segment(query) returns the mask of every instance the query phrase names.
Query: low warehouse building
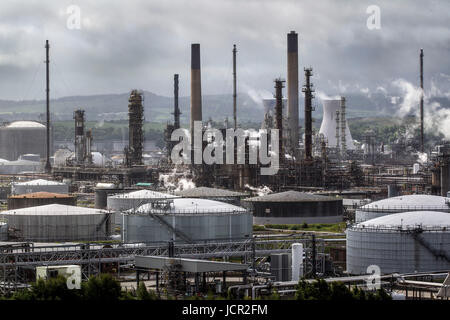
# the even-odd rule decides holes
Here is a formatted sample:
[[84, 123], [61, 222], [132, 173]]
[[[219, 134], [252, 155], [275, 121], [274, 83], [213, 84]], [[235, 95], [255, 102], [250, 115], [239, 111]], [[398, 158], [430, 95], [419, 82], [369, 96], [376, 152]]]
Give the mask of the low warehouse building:
[[295, 191], [288, 191], [284, 192], [255, 197], [242, 200], [252, 206], [253, 212], [253, 224], [291, 224], [314, 223], [335, 223], [343, 221], [343, 208], [342, 199], [338, 198], [330, 197]]
[[15, 239], [25, 241], [48, 242], [71, 241], [91, 241], [108, 239], [110, 235], [111, 231], [110, 213], [103, 210], [55, 204], [25, 208], [0, 212], [0, 218], [7, 221], [10, 229], [14, 231], [12, 235]]
[[347, 229], [347, 248], [346, 257], [348, 274], [367, 274], [369, 265], [379, 266], [381, 274], [444, 271], [450, 270], [450, 213], [433, 211], [415, 211], [398, 213], [387, 215], [357, 224]]
[[145, 204], [136, 209], [130, 210], [123, 214], [122, 233], [124, 242], [166, 242], [172, 240], [185, 242], [210, 241], [225, 241], [248, 238], [252, 236], [252, 215], [250, 211], [244, 208], [221, 202], [203, 199], [183, 198], [170, 199], [160, 200]]
[[357, 223], [365, 221], [394, 213], [418, 211], [431, 211], [450, 212], [450, 198], [432, 195], [406, 195], [404, 196], [400, 196], [388, 198], [370, 203], [356, 209], [355, 216], [355, 222]]
[[17, 195], [13, 195], [8, 197], [8, 210], [30, 207], [45, 205], [50, 204], [60, 204], [67, 205], [76, 206], [77, 198], [73, 195], [55, 193], [45, 192], [36, 192], [32, 193]]

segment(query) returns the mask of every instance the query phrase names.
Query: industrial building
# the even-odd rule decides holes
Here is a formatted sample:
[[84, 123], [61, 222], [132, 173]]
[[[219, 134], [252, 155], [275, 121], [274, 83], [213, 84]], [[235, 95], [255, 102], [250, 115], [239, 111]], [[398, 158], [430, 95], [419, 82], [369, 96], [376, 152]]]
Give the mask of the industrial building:
[[9, 238], [21, 241], [51, 242], [70, 241], [85, 241], [104, 240], [109, 238], [111, 231], [110, 213], [103, 210], [55, 204], [41, 206], [17, 209], [0, 212], [0, 218], [6, 220], [10, 231]]
[[395, 213], [418, 211], [431, 211], [450, 212], [450, 198], [430, 195], [406, 195], [404, 196], [399, 196], [372, 202], [356, 209], [355, 216], [355, 222], [357, 223]]
[[17, 182], [12, 184], [11, 192], [13, 195], [17, 195], [30, 193], [41, 192], [47, 192], [65, 194], [69, 194], [69, 186], [65, 183], [60, 182], [41, 179], [34, 180], [23, 182]]
[[126, 212], [122, 215], [123, 219], [122, 228], [123, 241], [128, 242], [166, 242], [171, 240], [189, 243], [196, 241], [235, 240], [252, 237], [252, 215], [250, 211], [244, 208], [217, 201], [203, 199], [185, 198], [175, 198], [156, 201], [145, 204], [136, 209], [132, 209]]
[[368, 274], [368, 266], [375, 265], [380, 268], [381, 274], [441, 271], [448, 271], [450, 267], [450, 213], [433, 211], [415, 211], [391, 214], [359, 223], [346, 230], [347, 238], [347, 271], [351, 274]]
[[21, 155], [28, 154], [39, 154], [41, 158], [44, 158], [46, 153], [46, 126], [36, 121], [16, 121], [0, 127], [0, 158], [8, 160], [17, 160]]
[[13, 195], [8, 197], [8, 210], [39, 206], [50, 204], [60, 204], [65, 205], [76, 206], [77, 198], [75, 195], [62, 194], [58, 193], [44, 192], [36, 192], [32, 193], [29, 193], [17, 195]]
[[253, 210], [253, 223], [258, 225], [273, 224], [291, 224], [314, 223], [334, 223], [343, 221], [343, 206], [341, 198], [330, 197], [295, 191], [291, 190], [262, 196], [244, 199], [243, 202], [251, 206]]

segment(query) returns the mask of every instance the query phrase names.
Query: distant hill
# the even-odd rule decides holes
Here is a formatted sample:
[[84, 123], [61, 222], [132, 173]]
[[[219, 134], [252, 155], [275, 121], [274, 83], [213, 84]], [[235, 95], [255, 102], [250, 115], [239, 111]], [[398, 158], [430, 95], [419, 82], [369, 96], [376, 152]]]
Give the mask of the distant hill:
[[[120, 94], [109, 94], [65, 97], [51, 100], [51, 111], [53, 120], [71, 120], [75, 109], [81, 108], [86, 111], [86, 118], [91, 121], [128, 119], [127, 111], [129, 92]], [[380, 94], [374, 94], [369, 98], [362, 94], [348, 94], [346, 98], [347, 104], [347, 114], [348, 118], [361, 117], [373, 117], [392, 116], [398, 107], [391, 103], [391, 97]], [[40, 115], [42, 120], [45, 112], [45, 100], [30, 100], [20, 101], [0, 100], [0, 121], [27, 120], [39, 120]], [[166, 122], [173, 119], [173, 98], [158, 95], [144, 90], [144, 107], [146, 121], [157, 122]], [[230, 122], [232, 118], [232, 94], [224, 95], [203, 95], [203, 115], [204, 121], [211, 117], [214, 121], [223, 121], [228, 115]], [[249, 121], [258, 122], [263, 119], [263, 108], [261, 104], [254, 100], [246, 93], [238, 93], [238, 121]], [[179, 97], [179, 105], [182, 113], [181, 121], [187, 123], [190, 117], [190, 97]], [[322, 119], [322, 110], [319, 97], [312, 102], [317, 107], [312, 116], [317, 119]], [[450, 106], [449, 98], [435, 98], [443, 105]], [[300, 117], [303, 118], [303, 98], [300, 96]]]

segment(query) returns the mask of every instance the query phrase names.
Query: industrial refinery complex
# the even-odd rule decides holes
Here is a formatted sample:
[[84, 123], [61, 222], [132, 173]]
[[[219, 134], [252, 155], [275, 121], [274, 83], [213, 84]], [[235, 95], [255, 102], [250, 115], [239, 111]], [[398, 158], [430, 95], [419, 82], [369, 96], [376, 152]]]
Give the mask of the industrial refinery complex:
[[[366, 130], [362, 135], [351, 130], [353, 119], [349, 114], [352, 97], [343, 90], [339, 96], [326, 96], [325, 89], [315, 86], [316, 66], [304, 65], [301, 54], [315, 43], [304, 43], [300, 33], [288, 29], [278, 35], [279, 73], [265, 80], [273, 89], [273, 97], [260, 98], [262, 121], [245, 122], [238, 117], [243, 106], [239, 92], [239, 55], [246, 47], [231, 43], [223, 58], [230, 61], [233, 71], [227, 75], [233, 87], [228, 96], [231, 113], [225, 119], [204, 117], [208, 107], [201, 89], [208, 80], [201, 73], [211, 58], [208, 44], [193, 43], [182, 49], [189, 59], [190, 81], [184, 83], [177, 70], [167, 76], [168, 90], [173, 93], [161, 134], [164, 147], [147, 149], [146, 126], [151, 120], [153, 101], [141, 89], [125, 88], [129, 96], [121, 111], [127, 118], [127, 130], [121, 145], [105, 151], [96, 144], [95, 126], [90, 124], [88, 105], [65, 103], [70, 114], [70, 143], [62, 146], [52, 117], [51, 82], [48, 71], [53, 67], [50, 48], [64, 45], [50, 39], [41, 45], [45, 66], [46, 104], [40, 120], [19, 119], [4, 122], [0, 128], [0, 295], [8, 297], [33, 287], [37, 280], [72, 275], [68, 270], [76, 269], [79, 282], [105, 273], [117, 280], [123, 290], [134, 294], [141, 285], [162, 299], [210, 295], [241, 299], [294, 298], [300, 281], [308, 284], [322, 278], [326, 283], [342, 282], [349, 288], [373, 292], [383, 289], [391, 298], [405, 300], [416, 299], [449, 300], [450, 293], [450, 140], [428, 146], [424, 129], [424, 49], [417, 48], [412, 58], [421, 88], [420, 104], [416, 106], [422, 116], [412, 119], [420, 129], [413, 143], [395, 141], [387, 145], [374, 130]], [[179, 86], [190, 88], [189, 113], [181, 119]]]

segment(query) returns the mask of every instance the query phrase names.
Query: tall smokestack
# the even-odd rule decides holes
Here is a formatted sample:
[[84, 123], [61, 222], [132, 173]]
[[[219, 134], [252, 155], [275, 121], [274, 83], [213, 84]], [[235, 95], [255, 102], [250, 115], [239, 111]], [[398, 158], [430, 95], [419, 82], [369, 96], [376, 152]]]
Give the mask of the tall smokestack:
[[296, 156], [298, 148], [299, 134], [299, 100], [299, 92], [298, 69], [298, 34], [294, 31], [287, 34], [287, 89], [288, 105], [287, 114], [289, 126], [290, 138], [290, 146], [294, 155]]
[[420, 108], [420, 123], [421, 145], [421, 151], [423, 154], [424, 150], [424, 115], [423, 104], [424, 100], [423, 85], [423, 59], [424, 55], [423, 53], [423, 49], [420, 49], [420, 84], [422, 92], [421, 91]]
[[202, 108], [201, 85], [201, 79], [200, 56], [200, 44], [192, 44], [191, 47], [191, 127], [190, 125], [191, 132], [191, 136], [193, 139], [194, 121], [202, 121]]
[[302, 89], [305, 94], [305, 101], [304, 105], [305, 109], [305, 138], [304, 142], [305, 148], [305, 160], [312, 160], [312, 99], [314, 98], [313, 93], [314, 92], [313, 85], [310, 80], [310, 78], [312, 75], [312, 68], [305, 68], [305, 84]]
[[236, 55], [237, 49], [236, 51], [236, 46], [234, 43], [233, 48], [233, 94], [233, 114], [234, 128], [236, 131], [237, 127], [237, 93], [236, 74]]
[[46, 66], [46, 159], [45, 170], [47, 173], [51, 173], [50, 154], [50, 114], [49, 105], [50, 103], [49, 92], [50, 91], [49, 84], [49, 42], [50, 41], [46, 40], [46, 46], [45, 44], [46, 52], [46, 62], [45, 60]]
[[277, 130], [278, 128], [279, 134], [279, 160], [280, 162], [284, 161], [285, 155], [284, 156], [283, 131], [282, 119], [283, 111], [282, 109], [283, 105], [283, 101], [282, 90], [284, 87], [284, 80], [280, 79], [275, 79], [275, 87], [276, 91], [275, 95], [276, 101], [275, 109], [276, 125]]
[[174, 118], [174, 129], [179, 129], [180, 127], [180, 116], [181, 114], [178, 103], [179, 102], [178, 98], [179, 84], [179, 76], [180, 75], [176, 74], [174, 76], [174, 114], [173, 112]]

